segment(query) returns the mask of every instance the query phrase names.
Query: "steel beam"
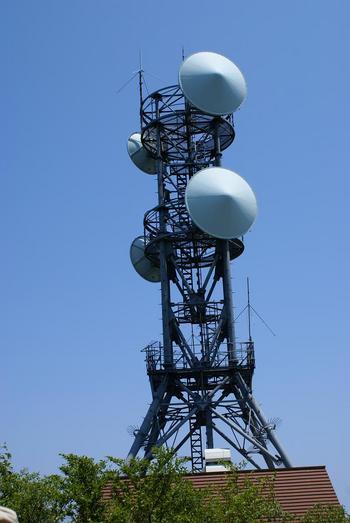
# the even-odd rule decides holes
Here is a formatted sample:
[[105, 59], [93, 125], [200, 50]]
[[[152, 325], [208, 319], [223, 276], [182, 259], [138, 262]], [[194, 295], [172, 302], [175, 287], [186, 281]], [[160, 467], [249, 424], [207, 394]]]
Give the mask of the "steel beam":
[[268, 422], [262, 411], [256, 402], [239, 372], [236, 375], [237, 382], [243, 391], [244, 391], [246, 400], [252, 409], [259, 420], [266, 433], [269, 440], [274, 446], [281, 458], [281, 460], [285, 467], [292, 467], [291, 463], [283, 448], [277, 439], [273, 431], [269, 426]]
[[165, 376], [159, 386], [156, 392], [155, 392], [153, 400], [143, 421], [139, 430], [136, 435], [128, 455], [128, 459], [135, 457], [145, 442], [150, 430], [152, 422], [156, 416], [162, 399], [167, 387], [169, 377]]

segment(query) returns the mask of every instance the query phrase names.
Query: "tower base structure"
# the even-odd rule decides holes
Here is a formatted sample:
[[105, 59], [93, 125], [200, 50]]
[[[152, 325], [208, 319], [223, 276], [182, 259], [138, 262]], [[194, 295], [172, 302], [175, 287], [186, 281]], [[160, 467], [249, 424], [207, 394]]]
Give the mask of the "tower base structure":
[[135, 457], [142, 448], [146, 458], [152, 458], [152, 447], [168, 444], [176, 452], [188, 442], [190, 443], [192, 470], [196, 472], [202, 472], [204, 467], [203, 460], [203, 448], [214, 448], [214, 435], [218, 436], [244, 459], [256, 469], [282, 467], [292, 467], [289, 459], [274, 434], [275, 426], [267, 420], [253, 396], [251, 390], [251, 381], [255, 363], [253, 342], [243, 343], [239, 351], [240, 363], [221, 365], [214, 373], [212, 367], [198, 363], [197, 368], [185, 368], [166, 370], [162, 365], [162, 349], [159, 345], [153, 344], [145, 347], [147, 369], [152, 392], [152, 402], [140, 428], [136, 432], [134, 441], [129, 453], [129, 457]]

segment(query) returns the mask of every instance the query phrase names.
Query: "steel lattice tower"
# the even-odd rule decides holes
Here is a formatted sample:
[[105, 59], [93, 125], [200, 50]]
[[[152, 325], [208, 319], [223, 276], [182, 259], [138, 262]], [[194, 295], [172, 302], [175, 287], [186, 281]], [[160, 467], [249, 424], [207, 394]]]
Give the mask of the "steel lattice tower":
[[[156, 160], [157, 172], [158, 203], [144, 215], [144, 234], [145, 256], [160, 270], [163, 343], [153, 343], [145, 348], [147, 372], [150, 381], [152, 401], [140, 428], [136, 430], [128, 457], [135, 457], [142, 448], [145, 458], [152, 458], [152, 447], [167, 444], [177, 452], [186, 442], [190, 444], [193, 472], [202, 471], [204, 448], [214, 448], [214, 438], [217, 434], [255, 468], [291, 466], [288, 458], [275, 436], [274, 425], [268, 422], [252, 394], [252, 380], [255, 364], [253, 340], [243, 343], [236, 343], [231, 283], [230, 262], [242, 254], [244, 247], [241, 239], [219, 240], [205, 233], [193, 224], [185, 204], [185, 189], [192, 176], [203, 168], [221, 165], [222, 153], [234, 140], [233, 115], [213, 116], [205, 114], [188, 103], [179, 85], [175, 85], [158, 90], [143, 100], [141, 88], [141, 136], [143, 148]], [[140, 88], [142, 85], [142, 72], [140, 72]]]

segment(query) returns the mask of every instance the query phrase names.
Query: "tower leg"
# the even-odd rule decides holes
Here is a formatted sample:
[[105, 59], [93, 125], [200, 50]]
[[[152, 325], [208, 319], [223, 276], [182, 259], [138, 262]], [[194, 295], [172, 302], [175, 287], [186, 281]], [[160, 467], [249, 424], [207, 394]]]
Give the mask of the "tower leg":
[[128, 455], [128, 460], [136, 456], [142, 446], [144, 445], [149, 433], [152, 423], [156, 416], [161, 402], [163, 397], [166, 390], [168, 380], [167, 377], [164, 377], [154, 395], [153, 400], [144, 419], [139, 431], [137, 433]]
[[214, 448], [213, 433], [212, 414], [210, 410], [208, 409], [207, 408], [206, 415], [206, 447], [209, 448]]
[[241, 389], [247, 402], [260, 422], [266, 433], [268, 438], [275, 448], [280, 456], [281, 460], [285, 467], [292, 467], [291, 463], [284, 450], [279, 442], [276, 437], [273, 430], [269, 426], [268, 422], [253, 396], [249, 390], [245, 382], [239, 373], [237, 373], [237, 379], [238, 385]]
[[172, 392], [167, 392], [164, 398], [164, 400], [161, 404], [159, 408], [158, 415], [154, 415], [153, 420], [153, 426], [151, 430], [147, 445], [145, 449], [145, 454], [152, 450], [153, 446], [155, 445], [161, 431], [164, 427], [166, 423], [166, 414], [170, 404], [172, 397]]

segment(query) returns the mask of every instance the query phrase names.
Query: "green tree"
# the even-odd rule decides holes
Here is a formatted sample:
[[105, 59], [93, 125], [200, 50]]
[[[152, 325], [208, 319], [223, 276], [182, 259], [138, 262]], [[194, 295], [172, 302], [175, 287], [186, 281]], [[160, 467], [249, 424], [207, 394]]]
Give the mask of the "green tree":
[[188, 472], [185, 466], [185, 460], [176, 458], [171, 452], [160, 449], [154, 449], [155, 460], [151, 462], [135, 459], [128, 462], [109, 458], [117, 467], [114, 472], [113, 483], [115, 495], [109, 505], [109, 516], [108, 523], [175, 523], [179, 522], [204, 523], [234, 523], [287, 522], [292, 520], [291, 516], [283, 512], [274, 495], [273, 481], [269, 479], [253, 482], [248, 479], [243, 483], [239, 481], [238, 471], [232, 467], [228, 479], [227, 485], [218, 492], [207, 488], [197, 489], [183, 476]]
[[154, 449], [154, 460], [150, 462], [144, 459], [133, 459], [129, 461], [110, 457], [109, 461], [114, 467], [110, 472], [109, 480], [113, 486], [114, 495], [107, 507], [106, 522], [111, 523], [203, 523], [215, 520], [208, 518], [208, 511], [206, 506], [205, 493], [195, 489], [190, 482], [186, 481], [183, 476], [188, 472], [184, 465], [186, 460], [175, 457], [172, 452], [161, 449]]
[[64, 501], [64, 515], [70, 518], [70, 522], [81, 523], [97, 523], [104, 522], [104, 514], [106, 507], [102, 495], [102, 489], [108, 481], [110, 477], [106, 461], [102, 460], [97, 462], [86, 456], [79, 456], [72, 454], [60, 454], [66, 462], [59, 468], [63, 474], [60, 485], [62, 498]]
[[61, 520], [62, 513], [62, 501], [60, 491], [60, 485], [61, 481], [59, 477], [55, 475], [43, 477], [37, 473], [31, 473], [24, 469], [18, 472], [13, 471], [11, 456], [6, 447], [3, 447], [0, 457], [0, 504], [8, 507], [16, 511], [19, 516], [20, 523], [56, 523]]
[[261, 481], [254, 483], [247, 481], [244, 485], [237, 489], [228, 488], [225, 492], [224, 498], [222, 502], [217, 503], [217, 512], [219, 520], [223, 523], [258, 523], [262, 521], [277, 522], [281, 523], [291, 521], [292, 517], [283, 511], [279, 503], [275, 500], [272, 487], [269, 481]]
[[[13, 468], [11, 455], [5, 446], [0, 454], [0, 503], [17, 511], [20, 523], [200, 523], [276, 523], [295, 522], [296, 518], [284, 513], [275, 497], [273, 478], [250, 482], [248, 473], [244, 482], [234, 467], [229, 471], [227, 484], [218, 491], [207, 488], [197, 489], [184, 476], [187, 472], [184, 459], [179, 459], [170, 451], [155, 448], [153, 462], [142, 459], [123, 460], [111, 457], [97, 462], [91, 458], [72, 454], [62, 454], [64, 462], [60, 468], [61, 474], [45, 476], [23, 470], [16, 472]], [[349, 523], [349, 518], [341, 507], [316, 506], [302, 518], [299, 523]], [[103, 498], [103, 490], [106, 486], [114, 493], [109, 501]]]
[[343, 507], [326, 506], [318, 505], [310, 510], [301, 520], [301, 523], [346, 523], [350, 522], [350, 516], [346, 514], [346, 513]]

